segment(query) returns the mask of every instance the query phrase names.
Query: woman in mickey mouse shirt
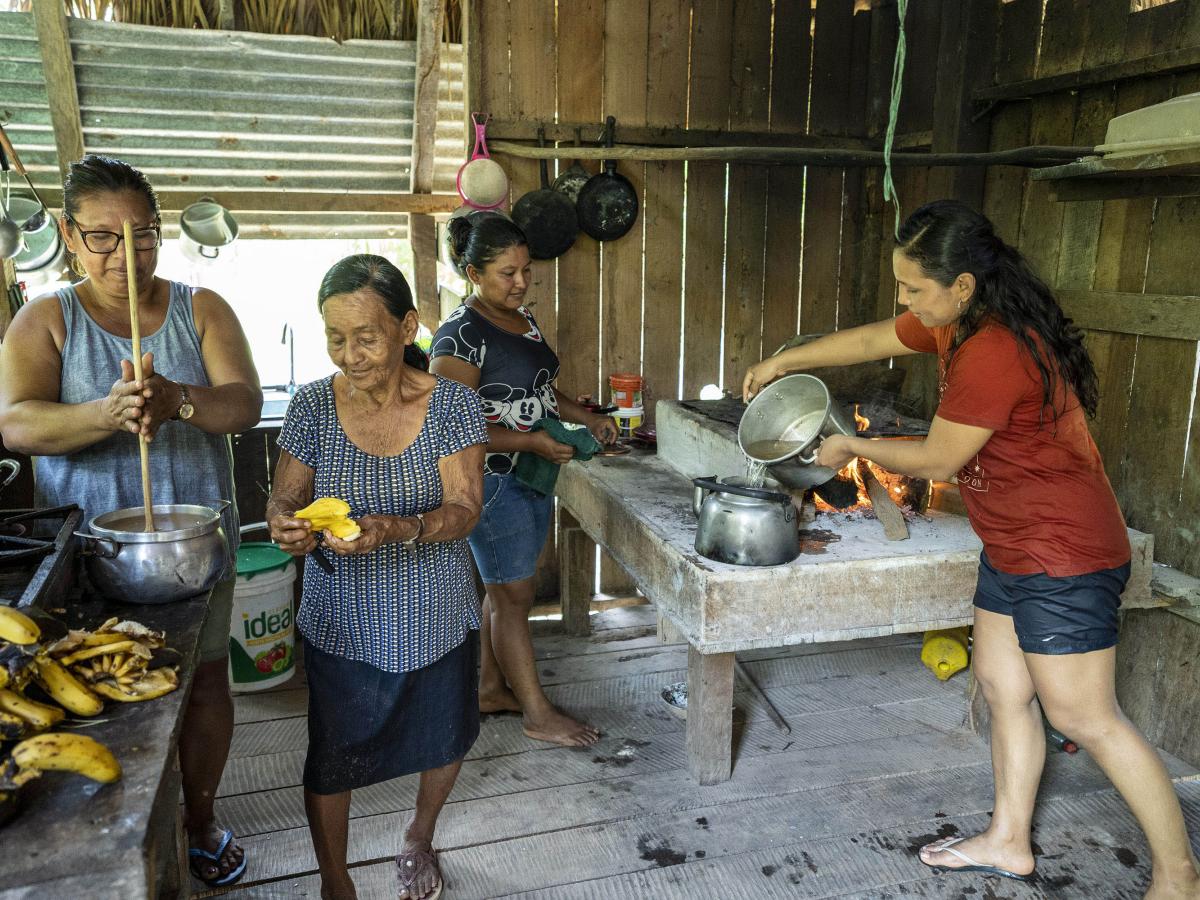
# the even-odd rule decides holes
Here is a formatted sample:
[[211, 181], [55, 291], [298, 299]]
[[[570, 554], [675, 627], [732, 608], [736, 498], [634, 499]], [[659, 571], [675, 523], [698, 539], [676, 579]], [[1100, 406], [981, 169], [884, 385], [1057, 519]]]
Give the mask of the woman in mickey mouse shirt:
[[1124, 798], [1147, 835], [1154, 874], [1147, 898], [1200, 898], [1200, 879], [1177, 796], [1158, 754], [1119, 709], [1115, 693], [1117, 612], [1130, 569], [1130, 549], [1124, 521], [1085, 421], [1099, 401], [1097, 377], [1078, 330], [1064, 316], [1053, 295], [1018, 252], [997, 237], [988, 219], [956, 201], [937, 201], [918, 209], [901, 227], [892, 261], [905, 313], [894, 319], [839, 332], [755, 364], [744, 378], [746, 399], [788, 371], [882, 359], [919, 352], [938, 353], [940, 402], [927, 438], [921, 442], [890, 442], [835, 435], [823, 441], [817, 462], [836, 469], [861, 455], [892, 471], [930, 479], [957, 479], [970, 521], [984, 544], [975, 599], [972, 667], [991, 711], [991, 745], [996, 784], [995, 809], [989, 828], [977, 836], [936, 841], [920, 849], [921, 862], [941, 870], [981, 871], [1026, 881], [1035, 871], [1030, 825], [1047, 748], [1038, 703], [1054, 726], [1088, 750]]
[[460, 382], [478, 391], [488, 425], [489, 440], [484, 471], [484, 505], [480, 519], [468, 542], [487, 591], [484, 603], [479, 701], [481, 712], [521, 711], [524, 731], [530, 737], [572, 747], [594, 744], [600, 733], [555, 708], [545, 696], [538, 678], [527, 618], [534, 599], [535, 565], [547, 538], [554, 500], [521, 483], [513, 473], [517, 452], [532, 452], [561, 465], [572, 459], [574, 447], [554, 440], [546, 430], [531, 430], [544, 417], [583, 424], [604, 444], [616, 440], [616, 425], [611, 418], [589, 412], [553, 387], [560, 364], [524, 303], [532, 265], [524, 232], [505, 216], [492, 212], [477, 212], [448, 222], [453, 257], [475, 291], [440, 326], [431, 344], [431, 372]]

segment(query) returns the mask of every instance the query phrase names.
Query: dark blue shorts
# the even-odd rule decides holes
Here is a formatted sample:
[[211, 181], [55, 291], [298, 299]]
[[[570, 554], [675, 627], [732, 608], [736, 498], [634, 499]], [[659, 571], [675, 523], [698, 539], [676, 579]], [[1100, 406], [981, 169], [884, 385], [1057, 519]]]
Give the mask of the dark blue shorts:
[[476, 565], [485, 584], [504, 584], [532, 578], [536, 571], [536, 563], [546, 542], [553, 508], [553, 497], [542, 494], [520, 482], [513, 474], [500, 475], [487, 474], [484, 478], [483, 506], [479, 521], [468, 540]]
[[1130, 575], [1130, 565], [1075, 576], [1052, 577], [1043, 573], [1016, 575], [1001, 572], [991, 565], [985, 554], [981, 553], [978, 582], [973, 605], [988, 611], [1011, 617], [1021, 650], [1027, 653], [1055, 655], [1085, 653], [1114, 647], [1117, 641], [1120, 596]]

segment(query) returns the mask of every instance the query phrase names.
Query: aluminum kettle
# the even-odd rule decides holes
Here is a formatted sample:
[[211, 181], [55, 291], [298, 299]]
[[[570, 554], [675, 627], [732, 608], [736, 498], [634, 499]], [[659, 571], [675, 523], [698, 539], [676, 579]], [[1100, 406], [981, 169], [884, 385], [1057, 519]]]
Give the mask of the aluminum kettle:
[[693, 511], [698, 520], [694, 549], [701, 555], [718, 562], [750, 566], [774, 566], [789, 563], [800, 554], [800, 541], [796, 511], [789, 495], [779, 492], [780, 483], [765, 478], [762, 489], [747, 487], [745, 478], [735, 476], [722, 479], [712, 477], [694, 479]]

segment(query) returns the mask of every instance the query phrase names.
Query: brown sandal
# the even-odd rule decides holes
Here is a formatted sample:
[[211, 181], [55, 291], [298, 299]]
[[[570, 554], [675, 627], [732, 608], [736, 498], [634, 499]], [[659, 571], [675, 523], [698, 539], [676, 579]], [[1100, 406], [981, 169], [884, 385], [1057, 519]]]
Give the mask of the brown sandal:
[[[436, 900], [442, 895], [444, 883], [434, 850], [415, 849], [401, 852], [395, 859], [399, 872], [400, 887], [409, 893], [411, 900]], [[419, 875], [431, 867], [436, 871], [438, 880], [432, 891], [423, 897], [414, 897], [414, 891]]]

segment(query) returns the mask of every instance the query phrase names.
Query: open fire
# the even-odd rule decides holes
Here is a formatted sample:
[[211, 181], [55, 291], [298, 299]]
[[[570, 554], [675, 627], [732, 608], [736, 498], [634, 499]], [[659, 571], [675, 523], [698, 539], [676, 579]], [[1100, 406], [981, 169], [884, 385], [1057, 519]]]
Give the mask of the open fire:
[[[812, 494], [818, 513], [865, 511], [873, 509], [869, 484], [873, 478], [899, 508], [908, 513], [922, 513], [929, 502], [930, 482], [889, 471], [862, 457], [855, 457], [841, 469], [826, 489], [819, 488]], [[861, 433], [870, 430], [871, 421], [861, 414], [860, 407], [856, 403], [854, 413], [857, 431]], [[909, 437], [894, 437], [889, 439], [914, 439]]]

